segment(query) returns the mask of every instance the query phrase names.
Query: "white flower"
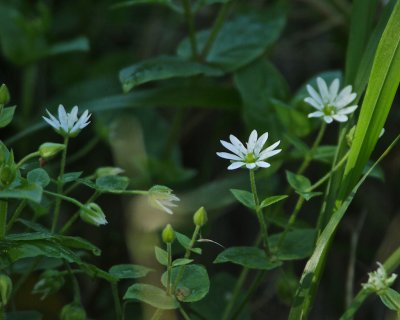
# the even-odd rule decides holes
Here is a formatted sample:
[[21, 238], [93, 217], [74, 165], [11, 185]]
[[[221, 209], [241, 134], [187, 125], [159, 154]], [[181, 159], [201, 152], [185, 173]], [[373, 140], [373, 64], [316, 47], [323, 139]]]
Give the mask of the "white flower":
[[325, 122], [329, 124], [334, 120], [341, 122], [345, 122], [349, 119], [347, 115], [352, 113], [357, 109], [357, 105], [347, 106], [356, 99], [357, 94], [352, 92], [352, 86], [348, 85], [339, 92], [340, 81], [337, 77], [328, 88], [327, 84], [322, 78], [318, 77], [317, 82], [319, 93], [311, 85], [307, 85], [307, 90], [310, 96], [303, 100], [319, 111], [308, 114], [309, 118], [315, 117], [319, 118], [322, 117]]
[[257, 167], [266, 168], [270, 167], [270, 163], [264, 161], [268, 158], [282, 151], [279, 149], [274, 149], [279, 145], [280, 141], [275, 143], [263, 150], [264, 145], [268, 138], [268, 132], [265, 133], [258, 138], [257, 131], [253, 130], [245, 147], [234, 135], [230, 135], [229, 138], [231, 143], [222, 140], [220, 141], [223, 146], [233, 153], [233, 154], [225, 152], [217, 152], [218, 156], [225, 159], [231, 160], [232, 164], [228, 168], [228, 170], [233, 170], [244, 166], [248, 169], [253, 169]]
[[362, 284], [363, 288], [367, 290], [372, 290], [370, 291], [378, 292], [386, 289], [390, 287], [394, 282], [398, 275], [393, 273], [389, 278], [386, 271], [384, 267], [381, 263], [377, 262], [378, 266], [377, 270], [370, 273], [368, 273], [369, 278], [367, 283]]
[[58, 119], [51, 114], [48, 110], [46, 110], [50, 118], [42, 117], [48, 124], [54, 128], [56, 132], [63, 136], [75, 137], [79, 134], [80, 130], [86, 127], [90, 122], [88, 121], [91, 115], [86, 109], [79, 119], [78, 117], [78, 107], [76, 106], [73, 107], [70, 113], [67, 113], [63, 105], [60, 104], [58, 108]]
[[180, 200], [177, 196], [173, 194], [171, 189], [165, 186], [157, 185], [156, 185], [154, 186], [148, 190], [148, 199], [151, 206], [158, 209], [162, 210], [169, 214], [173, 214], [172, 210], [168, 207], [176, 207], [177, 205], [171, 202], [176, 201], [180, 201]]

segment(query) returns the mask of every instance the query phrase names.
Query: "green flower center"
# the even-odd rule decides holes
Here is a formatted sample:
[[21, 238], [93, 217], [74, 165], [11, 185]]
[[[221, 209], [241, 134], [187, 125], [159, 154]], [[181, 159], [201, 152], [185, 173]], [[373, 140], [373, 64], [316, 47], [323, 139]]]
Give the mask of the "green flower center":
[[336, 108], [334, 106], [330, 105], [325, 105], [323, 110], [322, 111], [325, 115], [330, 116], [334, 114], [335, 114], [335, 112]]
[[256, 159], [253, 153], [248, 153], [250, 154], [247, 154], [244, 160], [245, 163], [253, 163], [257, 160]]

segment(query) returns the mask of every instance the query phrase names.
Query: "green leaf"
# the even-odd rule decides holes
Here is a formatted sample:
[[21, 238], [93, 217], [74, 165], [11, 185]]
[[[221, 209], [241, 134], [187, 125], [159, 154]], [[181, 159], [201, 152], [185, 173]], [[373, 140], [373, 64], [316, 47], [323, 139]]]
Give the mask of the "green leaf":
[[390, 288], [387, 288], [387, 289], [383, 291], [378, 293], [379, 296], [382, 302], [385, 306], [391, 310], [395, 311], [400, 312], [400, 293]]
[[240, 265], [247, 268], [253, 269], [266, 270], [270, 270], [276, 268], [282, 264], [282, 262], [277, 260], [276, 261], [272, 261], [267, 258], [264, 251], [256, 247], [246, 247], [232, 247], [227, 249], [220, 253], [214, 261], [214, 263], [222, 263], [229, 262]]
[[[186, 302], [194, 302], [198, 301], [202, 299], [206, 296], [208, 292], [210, 287], [210, 283], [207, 271], [204, 266], [195, 264], [184, 266], [184, 271], [182, 277], [178, 283], [176, 288], [175, 295], [179, 301]], [[180, 272], [181, 268], [173, 268], [171, 276], [171, 283], [175, 283], [176, 279]], [[164, 286], [166, 286], [167, 278], [167, 274], [166, 271], [163, 275], [161, 280]]]
[[287, 180], [291, 187], [296, 191], [302, 193], [300, 192], [305, 192], [311, 187], [311, 183], [309, 179], [306, 177], [302, 175], [296, 174], [286, 170], [286, 174]]
[[58, 235], [54, 238], [58, 240], [60, 244], [66, 247], [91, 251], [93, 255], [98, 256], [102, 255], [101, 254], [101, 250], [96, 246], [91, 243], [87, 240], [77, 236], [66, 236]]
[[172, 262], [172, 266], [175, 267], [179, 266], [186, 265], [194, 261], [193, 259], [179, 258], [177, 259]]
[[40, 186], [44, 188], [45, 187], [50, 183], [50, 178], [46, 171], [44, 169], [40, 168], [37, 168], [33, 170], [29, 172], [28, 171], [27, 178], [28, 182], [31, 183], [35, 183]]
[[[277, 258], [284, 261], [289, 260], [300, 260], [309, 257], [313, 252], [315, 242], [316, 238], [316, 229], [299, 229], [288, 232], [284, 240], [279, 249], [276, 253]], [[269, 242], [271, 250], [278, 249], [277, 246], [281, 237], [282, 233], [278, 233], [269, 237]]]
[[[176, 238], [183, 248], [188, 249], [190, 248], [190, 244], [191, 240], [185, 235], [181, 233], [175, 231]], [[201, 248], [192, 248], [191, 251], [197, 254], [201, 254], [202, 252]]]
[[[277, 40], [281, 33], [285, 24], [284, 11], [280, 8], [272, 8], [265, 12], [261, 12], [257, 14], [239, 16], [233, 20], [225, 23], [218, 34], [212, 47], [211, 47], [205, 60], [209, 63], [220, 67], [226, 71], [232, 71], [248, 64], [259, 57]], [[185, 39], [178, 47], [178, 55], [188, 59], [192, 56], [189, 39]], [[209, 30], [196, 33], [199, 51], [202, 51], [207, 40], [210, 34]]]
[[337, 146], [324, 145], [322, 146], [317, 147], [313, 156], [314, 159], [319, 161], [324, 162], [328, 164], [332, 164], [337, 147]]
[[145, 60], [128, 67], [121, 70], [119, 75], [123, 88], [123, 92], [128, 92], [133, 88], [141, 84], [152, 81], [180, 77], [190, 77], [198, 75], [213, 76], [219, 76], [224, 75], [222, 71], [216, 68], [188, 60], [181, 57], [169, 56], [161, 56], [159, 57]]
[[148, 268], [144, 266], [132, 264], [122, 264], [118, 265], [115, 265], [110, 268], [109, 273], [115, 277], [119, 279], [133, 279], [145, 277], [148, 273], [154, 271], [153, 269]]
[[70, 173], [66, 173], [61, 177], [61, 181], [64, 183], [67, 183], [76, 181], [81, 176], [83, 172], [68, 172]]
[[97, 178], [95, 184], [97, 189], [104, 192], [112, 190], [124, 190], [128, 187], [129, 183], [130, 182], [128, 177], [122, 176], [104, 176]]
[[152, 285], [144, 284], [134, 284], [128, 288], [123, 298], [125, 300], [132, 300], [132, 299], [141, 301], [159, 309], [166, 310], [171, 309], [175, 309], [179, 307], [179, 303], [174, 296], [168, 296], [165, 291], [159, 288]]
[[277, 196], [273, 196], [265, 198], [261, 203], [260, 206], [261, 209], [269, 206], [282, 200], [287, 198], [289, 196], [287, 195], [275, 195]]
[[7, 189], [0, 191], [0, 199], [6, 199], [10, 198], [19, 199], [23, 199], [30, 200], [37, 203], [40, 203], [42, 197], [42, 193], [43, 191], [42, 187], [35, 183], [31, 183], [24, 179], [21, 179], [21, 184], [16, 187], [12, 189]]
[[297, 192], [296, 190], [296, 194], [297, 193], [301, 196], [307, 201], [308, 201], [313, 198], [317, 196], [319, 196], [323, 194], [322, 192]]
[[168, 255], [167, 251], [156, 246], [155, 247], [155, 255], [158, 262], [162, 265], [167, 266], [168, 264]]
[[6, 313], [6, 315], [5, 320], [28, 320], [26, 319], [33, 320], [41, 320], [43, 319], [42, 314], [36, 311], [13, 311], [15, 312], [10, 312]]
[[5, 107], [0, 115], [0, 128], [2, 128], [8, 125], [12, 121], [14, 114], [16, 106], [11, 106], [13, 107]]
[[400, 81], [400, 34], [398, 31], [400, 28], [400, 4], [398, 1], [390, 18], [378, 45], [371, 72], [368, 85], [361, 109], [355, 132], [355, 136], [350, 150], [345, 170], [340, 192], [340, 198], [345, 199], [357, 182], [371, 154], [374, 149], [389, 112]]
[[51, 45], [48, 49], [46, 54], [49, 56], [73, 52], [85, 52], [89, 51], [90, 47], [88, 38], [84, 37], [81, 36], [67, 41], [61, 42]]
[[244, 190], [234, 189], [230, 189], [231, 192], [237, 200], [245, 206], [251, 209], [255, 209], [256, 207], [254, 199], [254, 195], [250, 192]]

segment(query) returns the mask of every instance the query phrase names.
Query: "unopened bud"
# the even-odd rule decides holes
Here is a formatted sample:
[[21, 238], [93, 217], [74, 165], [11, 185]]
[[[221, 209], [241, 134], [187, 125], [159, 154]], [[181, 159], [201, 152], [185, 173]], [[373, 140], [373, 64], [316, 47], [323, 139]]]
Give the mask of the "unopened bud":
[[63, 275], [59, 272], [55, 270], [46, 270], [40, 275], [40, 279], [39, 280], [35, 285], [32, 291], [33, 294], [41, 294], [41, 300], [45, 299], [48, 295], [53, 294], [59, 291], [65, 283]]
[[352, 143], [354, 139], [356, 126], [353, 126], [347, 134], [346, 137], [346, 141], [348, 146], [351, 147], [352, 145]]
[[100, 206], [95, 203], [92, 202], [85, 205], [81, 208], [80, 212], [80, 216], [82, 220], [90, 224], [97, 226], [107, 224], [107, 222], [106, 217]]
[[48, 143], [43, 143], [39, 148], [39, 155], [44, 159], [49, 159], [55, 156], [56, 154], [65, 149], [65, 145], [63, 144], [54, 143], [46, 142]]
[[116, 167], [100, 167], [102, 168], [98, 168], [95, 173], [96, 178], [99, 178], [105, 176], [115, 176], [119, 174], [124, 172], [124, 170], [120, 168]]
[[16, 165], [12, 165], [4, 164], [4, 165], [0, 167], [0, 185], [3, 185], [1, 186], [6, 187], [10, 185], [14, 180], [16, 176], [17, 170], [15, 166]]
[[8, 276], [4, 274], [0, 274], [0, 309], [4, 307], [7, 303], [10, 297], [12, 290], [12, 282], [9, 276]]
[[86, 313], [82, 306], [76, 303], [73, 303], [66, 305], [62, 308], [61, 312], [60, 317], [61, 320], [86, 320]]
[[194, 224], [197, 226], [201, 227], [205, 225], [208, 219], [206, 209], [205, 211], [204, 207], [200, 207], [195, 213], [193, 217]]
[[171, 225], [169, 223], [164, 229], [162, 233], [162, 239], [164, 243], [168, 244], [172, 243], [175, 239], [175, 233]]
[[9, 102], [10, 98], [9, 90], [5, 84], [2, 84], [0, 87], [0, 105], [4, 106], [5, 105]]

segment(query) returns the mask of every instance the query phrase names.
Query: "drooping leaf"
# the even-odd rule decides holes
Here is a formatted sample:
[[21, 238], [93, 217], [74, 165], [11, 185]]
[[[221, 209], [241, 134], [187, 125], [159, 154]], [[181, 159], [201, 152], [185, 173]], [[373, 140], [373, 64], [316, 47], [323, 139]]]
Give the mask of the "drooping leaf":
[[125, 300], [137, 300], [148, 304], [156, 308], [163, 309], [161, 310], [175, 309], [179, 307], [179, 303], [174, 296], [168, 296], [165, 291], [159, 288], [152, 285], [146, 284], [134, 284], [128, 288], [123, 298]]
[[280, 266], [283, 262], [276, 260], [274, 261], [268, 260], [264, 251], [256, 247], [232, 247], [227, 249], [220, 253], [214, 261], [214, 263], [222, 263], [229, 262], [240, 265], [247, 268], [253, 269], [266, 270], [270, 270]]

